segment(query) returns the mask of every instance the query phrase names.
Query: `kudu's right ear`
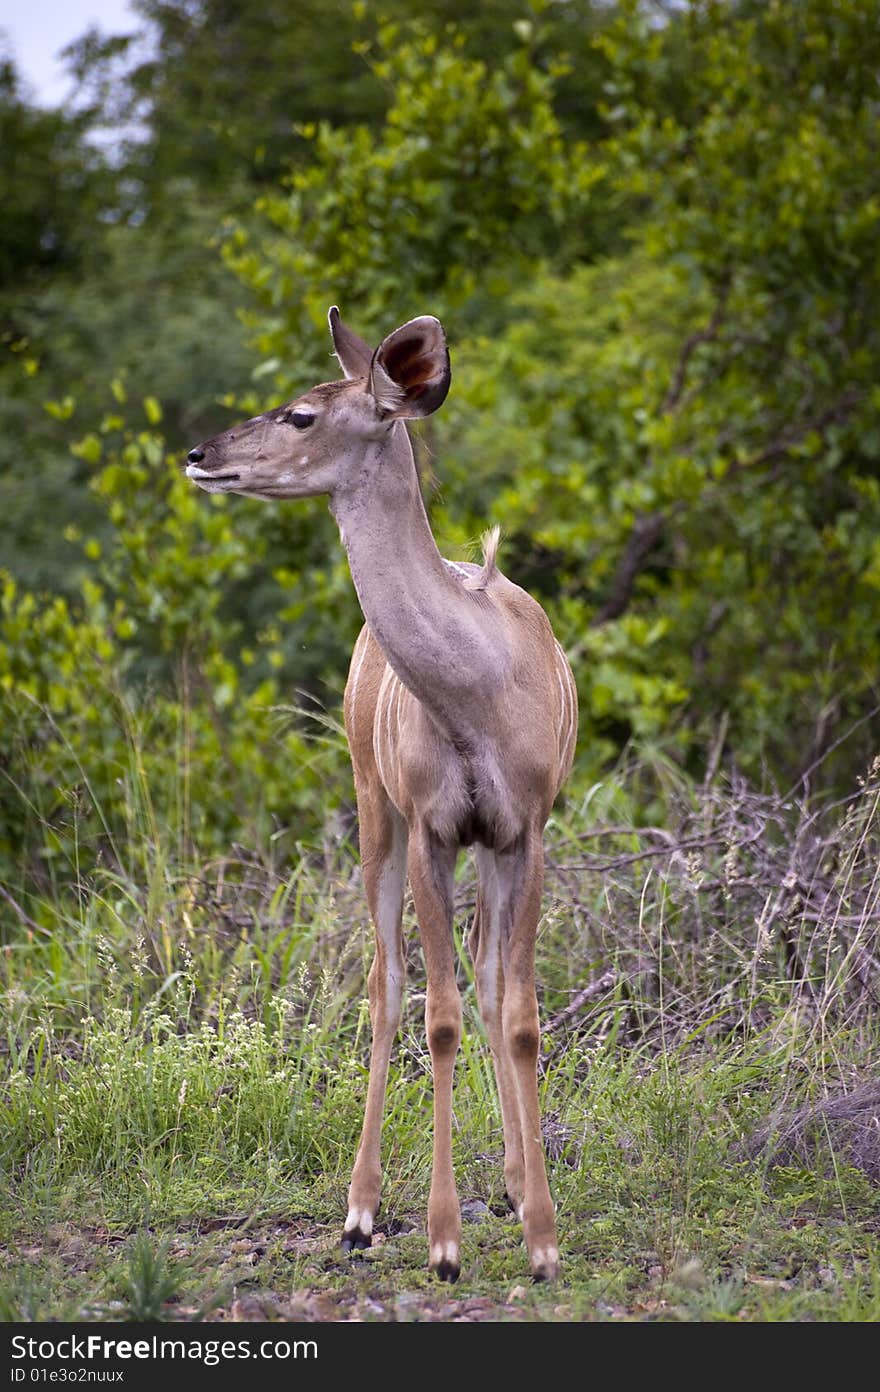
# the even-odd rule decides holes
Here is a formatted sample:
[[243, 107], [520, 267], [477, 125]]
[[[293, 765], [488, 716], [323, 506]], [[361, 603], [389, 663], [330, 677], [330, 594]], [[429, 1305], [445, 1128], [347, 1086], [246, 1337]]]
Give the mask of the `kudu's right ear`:
[[373, 352], [364, 341], [342, 322], [338, 308], [332, 305], [327, 315], [336, 356], [347, 380], [369, 376]]
[[439, 321], [434, 316], [422, 316], [406, 323], [385, 338], [373, 356], [370, 371], [370, 389], [380, 407], [389, 418], [408, 419], [427, 416], [437, 410], [447, 395], [451, 378], [450, 364], [444, 331]]

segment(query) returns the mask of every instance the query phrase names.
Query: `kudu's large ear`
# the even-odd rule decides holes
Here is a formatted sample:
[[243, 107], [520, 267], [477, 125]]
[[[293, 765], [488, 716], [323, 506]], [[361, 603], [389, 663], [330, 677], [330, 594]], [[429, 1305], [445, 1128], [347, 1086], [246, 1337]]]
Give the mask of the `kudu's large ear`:
[[346, 378], [350, 379], [367, 377], [370, 371], [373, 352], [365, 342], [342, 322], [338, 308], [332, 305], [328, 313], [328, 320], [336, 356]]
[[443, 403], [450, 385], [451, 370], [444, 332], [440, 322], [432, 316], [422, 316], [406, 323], [386, 337], [373, 354], [370, 370], [370, 389], [380, 407], [392, 418], [415, 418], [429, 415]]

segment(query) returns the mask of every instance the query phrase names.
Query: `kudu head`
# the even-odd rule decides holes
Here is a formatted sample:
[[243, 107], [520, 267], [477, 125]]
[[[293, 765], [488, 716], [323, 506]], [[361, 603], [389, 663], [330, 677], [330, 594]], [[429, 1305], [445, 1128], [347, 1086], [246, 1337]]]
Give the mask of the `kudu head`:
[[318, 385], [299, 398], [222, 432], [188, 452], [186, 474], [210, 493], [228, 492], [269, 499], [300, 498], [337, 492], [356, 485], [363, 459], [390, 436], [398, 421], [429, 415], [443, 403], [451, 381], [449, 359], [443, 328], [437, 319], [428, 315], [408, 321], [385, 338], [374, 352], [342, 322], [335, 305], [328, 314], [335, 352], [346, 380]]

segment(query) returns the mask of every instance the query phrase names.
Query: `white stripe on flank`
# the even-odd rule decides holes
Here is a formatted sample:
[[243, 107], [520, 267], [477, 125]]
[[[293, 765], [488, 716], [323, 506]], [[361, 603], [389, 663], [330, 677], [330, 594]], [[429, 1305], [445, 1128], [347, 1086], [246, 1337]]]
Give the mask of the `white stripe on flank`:
[[394, 769], [397, 790], [400, 788], [401, 774], [401, 751], [402, 739], [401, 728], [402, 708], [408, 692], [402, 681], [397, 677], [397, 685], [395, 689], [395, 709], [396, 727], [393, 741], [394, 755]]
[[399, 728], [399, 699], [404, 686], [391, 667], [387, 663], [378, 695], [374, 719], [373, 741], [376, 760], [381, 782], [393, 802], [395, 795], [391, 780], [397, 781], [397, 751], [392, 729], [392, 707], [394, 702], [398, 700], [398, 730]]
[[358, 682], [368, 645], [368, 633], [364, 627], [357, 641], [352, 660], [357, 656], [359, 648], [361, 650], [357, 662], [353, 669], [350, 681], [350, 693], [349, 697], [350, 707], [350, 717], [352, 733], [354, 737], [355, 723], [355, 702]]
[[568, 753], [573, 754], [577, 736], [577, 692], [574, 680], [573, 674], [567, 661], [565, 667], [566, 678], [568, 682], [571, 700], [571, 727], [569, 740]]
[[383, 714], [383, 702], [385, 698], [390, 680], [394, 675], [392, 670], [387, 664], [378, 694], [374, 718], [373, 741], [375, 757], [380, 780], [387, 791], [388, 786], [385, 773], [382, 746]]
[[[565, 654], [559, 642], [555, 639], [555, 644], [557, 652], [557, 675], [566, 693], [564, 706], [567, 729], [561, 744], [561, 756], [564, 760], [571, 750], [576, 733], [576, 689], [574, 685], [573, 677]], [[560, 737], [562, 732], [560, 727]]]
[[570, 752], [572, 741], [574, 737], [575, 729], [575, 702], [572, 694], [570, 677], [564, 671], [564, 678], [566, 686], [568, 698], [568, 728], [564, 748], [566, 758]]
[[[398, 692], [399, 680], [393, 671], [389, 688], [385, 717], [385, 727], [388, 751], [389, 764], [392, 776], [395, 772], [395, 746], [392, 738], [391, 723], [392, 707]], [[391, 795], [392, 789], [386, 784], [386, 790]]]
[[[556, 668], [556, 673], [560, 691], [561, 702], [560, 707], [560, 719], [558, 736], [559, 740], [560, 756], [564, 757], [565, 746], [567, 739], [567, 727], [569, 722], [568, 711], [568, 695], [566, 686], [557, 659]], [[563, 727], [566, 727], [566, 735], [563, 737]]]

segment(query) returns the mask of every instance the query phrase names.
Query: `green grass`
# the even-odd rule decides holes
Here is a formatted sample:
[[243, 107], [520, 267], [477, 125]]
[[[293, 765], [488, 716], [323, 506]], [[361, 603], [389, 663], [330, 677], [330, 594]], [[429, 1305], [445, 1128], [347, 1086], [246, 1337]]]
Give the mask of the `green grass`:
[[[130, 859], [148, 871], [108, 868], [32, 893], [10, 911], [3, 954], [2, 1196], [0, 1203], [0, 1318], [165, 1318], [855, 1320], [880, 1319], [879, 1188], [847, 1136], [827, 1121], [787, 1153], [748, 1145], [761, 1124], [869, 1079], [877, 1051], [877, 788], [869, 781], [854, 798], [816, 818], [742, 789], [667, 787], [664, 826], [639, 826], [634, 774], [623, 772], [549, 827], [547, 892], [537, 952], [545, 1035], [541, 1088], [551, 1184], [557, 1204], [564, 1276], [553, 1288], [531, 1284], [519, 1225], [504, 1211], [500, 1118], [467, 955], [459, 942], [466, 1031], [455, 1078], [455, 1164], [466, 1216], [461, 1280], [450, 1289], [427, 1275], [424, 1218], [431, 1172], [430, 1065], [423, 1033], [424, 981], [415, 925], [410, 922], [410, 986], [388, 1091], [383, 1200], [375, 1246], [364, 1256], [344, 1259], [337, 1246], [366, 1087], [369, 1035], [364, 983], [372, 949], [355, 858], [349, 848], [300, 848], [288, 873], [244, 853], [206, 866], [159, 845]], [[474, 895], [470, 869], [463, 859], [458, 893], [463, 924]]]

